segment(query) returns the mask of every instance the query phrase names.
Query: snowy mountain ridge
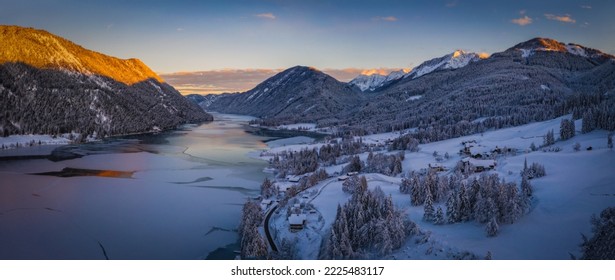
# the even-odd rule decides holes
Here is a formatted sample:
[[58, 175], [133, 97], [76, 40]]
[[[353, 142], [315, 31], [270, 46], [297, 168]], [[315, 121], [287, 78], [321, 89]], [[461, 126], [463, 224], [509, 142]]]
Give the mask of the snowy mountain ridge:
[[351, 80], [348, 84], [357, 86], [362, 91], [375, 91], [394, 81], [409, 77], [413, 79], [420, 77], [439, 70], [458, 69], [466, 66], [469, 64], [480, 60], [486, 58], [484, 55], [470, 52], [466, 52], [462, 50], [456, 50], [454, 52], [441, 57], [435, 58], [424, 62], [420, 65], [410, 71], [403, 69], [389, 73], [388, 75], [384, 75], [376, 73], [369, 75], [362, 74]]
[[425, 62], [415, 68], [409, 73], [403, 76], [405, 77], [410, 77], [413, 79], [426, 75], [435, 71], [449, 69], [458, 69], [466, 66], [471, 63], [478, 61], [485, 57], [476, 53], [468, 52], [461, 50], [456, 50], [455, 52], [451, 53], [439, 58], [435, 58]]
[[409, 71], [405, 69], [401, 69], [399, 70], [390, 72], [388, 75], [384, 75], [376, 73], [370, 75], [362, 74], [356, 77], [348, 83], [348, 84], [357, 86], [362, 92], [369, 91], [374, 91], [393, 81], [403, 78]]
[[173, 128], [183, 123], [210, 121], [212, 117], [187, 99], [138, 59], [120, 59], [86, 49], [70, 41], [46, 31], [16, 26], [0, 26], [0, 105], [5, 113], [0, 120], [0, 136], [32, 134], [55, 135], [74, 132], [89, 135], [107, 136]]
[[516, 45], [506, 51], [506, 52], [515, 51], [521, 52], [521, 57], [526, 58], [531, 56], [538, 52], [553, 52], [566, 53], [581, 57], [597, 59], [613, 59], [613, 56], [602, 52], [598, 50], [586, 47], [573, 43], [563, 43], [552, 39], [544, 38], [535, 38]]

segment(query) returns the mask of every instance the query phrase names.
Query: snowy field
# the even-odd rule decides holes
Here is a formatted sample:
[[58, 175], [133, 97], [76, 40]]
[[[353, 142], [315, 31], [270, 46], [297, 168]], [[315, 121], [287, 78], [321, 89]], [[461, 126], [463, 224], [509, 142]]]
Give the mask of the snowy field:
[[[400, 177], [390, 177], [379, 174], [365, 174], [370, 188], [380, 187], [387, 195], [391, 195], [396, 206], [405, 211], [410, 219], [416, 222], [424, 233], [424, 241], [417, 244], [416, 238], [412, 238], [402, 247], [385, 258], [402, 259], [442, 259], [468, 251], [481, 258], [489, 251], [494, 259], [570, 259], [570, 253], [580, 257], [581, 233], [591, 237], [590, 216], [610, 206], [615, 206], [615, 151], [607, 148], [607, 131], [597, 131], [577, 135], [569, 140], [557, 142], [548, 148], [559, 147], [559, 152], [532, 151], [528, 148], [533, 143], [539, 147], [543, 142], [543, 136], [551, 129], [558, 136], [561, 118], [557, 119], [421, 145], [419, 152], [407, 152], [402, 164], [404, 172], [421, 170], [436, 162], [433, 151], [441, 155], [448, 153], [450, 157], [439, 163], [452, 170], [461, 158], [458, 151], [463, 148], [461, 141], [473, 140], [486, 147], [505, 147], [514, 149], [516, 153], [499, 157], [494, 172], [507, 181], [521, 184], [520, 172], [526, 159], [529, 164], [536, 162], [545, 165], [547, 176], [531, 180], [534, 190], [534, 199], [531, 211], [514, 224], [501, 224], [499, 235], [491, 238], [485, 236], [485, 225], [473, 221], [464, 223], [436, 225], [422, 221], [423, 207], [410, 206], [410, 196], [399, 192]], [[317, 258], [320, 242], [325, 239], [336, 215], [337, 205], [346, 203], [351, 195], [342, 192], [342, 182], [334, 178], [321, 182], [298, 196], [308, 195], [309, 201], [318, 212], [315, 217], [309, 218], [306, 229], [298, 232], [291, 232], [284, 210], [273, 217], [278, 243], [284, 238], [296, 241], [298, 248], [298, 258], [311, 259]], [[381, 143], [396, 136], [394, 132], [363, 137], [363, 141], [369, 143]], [[295, 145], [286, 149], [297, 150], [319, 146], [316, 144], [306, 145]], [[341, 170], [341, 165], [326, 168], [328, 172]], [[582, 148], [576, 152], [572, 146], [578, 142]], [[314, 220], [318, 226], [309, 226]], [[579, 120], [575, 127], [582, 127]], [[362, 154], [360, 159], [365, 160], [366, 155]], [[435, 204], [436, 208], [445, 205]]]
[[55, 138], [50, 135], [11, 135], [7, 137], [0, 137], [0, 146], [3, 149], [13, 149], [21, 147], [25, 147], [45, 145], [60, 145], [69, 144], [73, 142], [69, 138], [69, 134], [66, 134]]

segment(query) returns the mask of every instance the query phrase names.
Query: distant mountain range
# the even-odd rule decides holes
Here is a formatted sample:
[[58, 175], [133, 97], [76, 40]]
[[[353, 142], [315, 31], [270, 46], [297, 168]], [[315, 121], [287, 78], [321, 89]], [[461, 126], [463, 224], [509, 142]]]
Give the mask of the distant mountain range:
[[423, 63], [409, 72], [402, 70], [394, 71], [387, 75], [374, 74], [370, 75], [360, 75], [349, 82], [349, 84], [357, 86], [361, 91], [376, 91], [403, 78], [418, 78], [424, 75], [437, 71], [462, 68], [473, 62], [479, 61], [482, 58], [487, 58], [475, 53], [468, 53], [461, 50], [458, 50], [442, 57], [432, 59]]
[[2, 111], [0, 122], [0, 136], [15, 134], [56, 134], [74, 131], [89, 135], [96, 133], [100, 136], [133, 133], [172, 128], [183, 123], [213, 120], [211, 116], [185, 98], [138, 59], [120, 59], [88, 50], [67, 40], [42, 30], [12, 26], [0, 26], [0, 107]]
[[574, 44], [566, 44], [547, 38], [535, 38], [488, 57], [459, 51], [423, 63], [408, 73], [401, 71], [394, 72], [387, 76], [360, 76], [348, 83], [343, 83], [313, 68], [297, 66], [276, 75], [249, 91], [242, 93], [208, 97], [208, 102], [201, 104], [205, 109], [222, 112], [253, 115], [261, 118], [263, 124], [280, 124], [296, 122], [316, 122], [320, 127], [333, 126], [356, 133], [371, 133], [415, 127], [423, 130], [444, 131], [448, 135], [460, 135], [481, 130], [544, 120], [570, 113], [582, 107], [571, 103], [588, 98], [599, 104], [605, 99], [613, 99], [615, 87], [615, 60], [613, 56], [593, 49]]

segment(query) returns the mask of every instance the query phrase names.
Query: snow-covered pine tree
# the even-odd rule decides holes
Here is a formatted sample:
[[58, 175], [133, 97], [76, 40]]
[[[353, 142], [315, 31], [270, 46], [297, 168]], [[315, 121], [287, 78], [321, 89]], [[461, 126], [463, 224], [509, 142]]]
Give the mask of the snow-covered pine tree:
[[477, 197], [474, 209], [474, 216], [476, 220], [480, 223], [486, 223], [489, 219], [490, 218], [487, 207], [487, 199], [483, 198], [482, 193], [483, 192], [479, 192], [477, 196]]
[[545, 136], [544, 139], [543, 146], [549, 146], [554, 144], [555, 143], [554, 132], [553, 130], [549, 130]]
[[421, 196], [422, 192], [421, 190], [422, 188], [419, 177], [415, 174], [416, 175], [412, 178], [410, 190], [410, 194], [411, 204], [415, 206], [417, 206], [422, 205], [423, 201]]
[[423, 220], [424, 220], [428, 222], [433, 222], [435, 219], [435, 210], [433, 204], [432, 197], [430, 193], [428, 193], [424, 204], [424, 213]]
[[561, 120], [560, 129], [560, 136], [561, 140], [566, 140], [571, 138], [575, 136], [575, 127], [574, 120], [563, 119]]
[[459, 220], [462, 221], [469, 221], [472, 215], [472, 210], [473, 212], [472, 206], [470, 203], [469, 195], [467, 187], [466, 187], [463, 183], [459, 189], [459, 197], [458, 201], [459, 205]]
[[400, 193], [405, 194], [410, 194], [411, 184], [411, 179], [403, 177], [400, 186]]
[[457, 196], [458, 196], [457, 191], [453, 191], [455, 192], [450, 193], [445, 206], [446, 206], [446, 214], [447, 222], [450, 223], [454, 223], [458, 222], [459, 213], [458, 209], [458, 205]]
[[533, 195], [533, 189], [531, 185], [528, 180], [527, 176], [525, 175], [523, 176], [522, 177], [521, 186], [521, 190], [523, 194], [529, 197]]
[[611, 260], [615, 259], [615, 207], [609, 207], [601, 211], [599, 218], [598, 216], [592, 215], [591, 219], [593, 236], [589, 239], [583, 235], [584, 240], [581, 246], [583, 254], [581, 258], [588, 260]]
[[434, 223], [437, 225], [441, 225], [445, 223], [445, 220], [443, 211], [441, 207], [438, 207], [437, 211], [436, 212], [435, 219]]
[[497, 222], [496, 217], [492, 217], [486, 227], [486, 232], [487, 236], [492, 237], [498, 236], [497, 235], [499, 231], [499, 227]]

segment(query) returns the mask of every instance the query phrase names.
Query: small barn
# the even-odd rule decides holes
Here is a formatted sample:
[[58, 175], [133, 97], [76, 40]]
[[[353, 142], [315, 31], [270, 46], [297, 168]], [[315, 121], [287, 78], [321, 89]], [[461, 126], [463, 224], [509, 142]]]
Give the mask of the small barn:
[[286, 179], [290, 182], [295, 183], [297, 183], [304, 177], [302, 176], [288, 175]]
[[468, 157], [461, 160], [465, 168], [467, 166], [471, 166], [474, 168], [473, 172], [482, 172], [486, 170], [491, 170], [495, 168], [496, 164], [495, 160], [488, 160], [476, 159], [471, 157]]
[[304, 228], [306, 220], [306, 215], [304, 214], [291, 214], [288, 219], [290, 225], [290, 229], [293, 230], [301, 230]]
[[428, 165], [430, 170], [437, 172], [439, 172], [446, 171], [446, 169], [442, 164], [438, 163], [431, 163]]
[[263, 199], [260, 204], [262, 209], [264, 210], [268, 208], [272, 205], [273, 201], [270, 199]]

